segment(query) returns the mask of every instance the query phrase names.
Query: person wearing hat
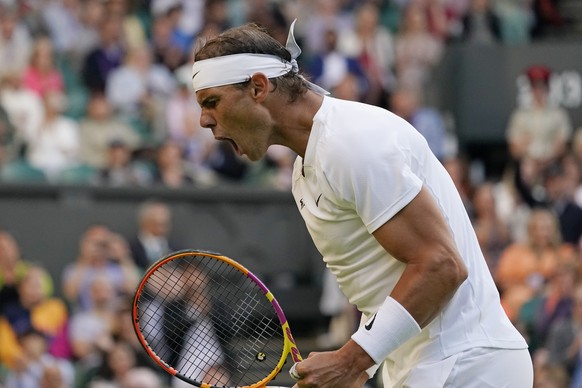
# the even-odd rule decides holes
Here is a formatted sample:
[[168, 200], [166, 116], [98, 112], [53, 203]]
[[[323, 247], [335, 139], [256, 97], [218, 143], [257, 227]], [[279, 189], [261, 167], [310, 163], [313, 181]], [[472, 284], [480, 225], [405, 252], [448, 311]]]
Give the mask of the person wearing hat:
[[549, 99], [551, 69], [543, 65], [535, 65], [527, 68], [525, 73], [530, 83], [532, 99], [529, 106], [519, 107], [512, 112], [507, 129], [507, 140], [512, 158], [518, 160], [525, 158], [533, 159], [540, 169], [555, 161], [564, 153], [568, 141], [572, 133], [572, 126], [570, 118], [566, 110], [560, 107], [552, 105]]

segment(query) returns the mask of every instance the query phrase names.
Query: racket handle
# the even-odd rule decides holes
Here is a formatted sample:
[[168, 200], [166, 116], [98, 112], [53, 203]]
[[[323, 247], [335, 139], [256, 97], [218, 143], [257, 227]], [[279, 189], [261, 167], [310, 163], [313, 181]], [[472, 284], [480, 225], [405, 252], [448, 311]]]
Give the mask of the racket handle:
[[296, 363], [292, 365], [289, 371], [289, 374], [291, 378], [295, 381], [298, 381], [302, 377], [297, 373], [296, 368], [297, 363]]

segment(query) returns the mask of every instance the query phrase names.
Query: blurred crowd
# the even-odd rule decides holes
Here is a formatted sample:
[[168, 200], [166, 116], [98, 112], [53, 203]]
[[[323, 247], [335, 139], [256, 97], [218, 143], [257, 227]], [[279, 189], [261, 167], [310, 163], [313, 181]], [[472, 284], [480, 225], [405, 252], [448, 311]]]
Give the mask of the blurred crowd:
[[[516, 106], [507, 122], [506, 137], [509, 162], [502, 177], [493, 179], [473, 174], [469, 159], [460, 148], [449, 119], [427, 101], [427, 89], [448, 45], [460, 42], [477, 45], [523, 45], [539, 39], [566, 35], [570, 20], [560, 13], [555, 0], [289, 0], [0, 0], [0, 182], [47, 184], [79, 184], [118, 187], [208, 187], [227, 184], [249, 185], [288, 190], [294, 156], [289, 150], [273, 146], [264, 160], [252, 163], [234, 153], [229, 144], [214, 141], [211, 132], [199, 126], [199, 109], [191, 88], [190, 70], [196, 46], [227, 28], [251, 21], [262, 25], [284, 44], [291, 20], [298, 19], [296, 36], [303, 50], [299, 64], [305, 75], [335, 96], [386, 107], [412, 123], [422, 133], [455, 182], [467, 208], [509, 317], [527, 338], [536, 369], [536, 387], [582, 387], [582, 132], [563, 109], [553, 105], [549, 96], [552, 70], [540, 63], [524, 70], [531, 91], [523, 106]], [[41, 262], [21, 257], [19, 243], [8, 229], [0, 232], [0, 387], [26, 387], [162, 387], [171, 383], [141, 352], [131, 325], [131, 296], [141, 274], [150, 263], [180, 245], [170, 239], [171, 214], [167, 204], [147, 200], [140, 208], [137, 221], [140, 232], [135, 236], [123, 236], [115, 232], [115, 225], [92, 225], [79, 240], [79, 255], [63, 270], [61, 284], [55, 284]]]

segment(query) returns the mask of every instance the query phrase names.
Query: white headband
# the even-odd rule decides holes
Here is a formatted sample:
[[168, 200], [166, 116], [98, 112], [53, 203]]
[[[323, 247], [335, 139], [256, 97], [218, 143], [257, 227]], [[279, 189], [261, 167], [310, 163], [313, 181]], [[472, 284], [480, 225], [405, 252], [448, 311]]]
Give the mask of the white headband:
[[[297, 73], [299, 70], [296, 58], [301, 54], [301, 50], [295, 40], [294, 31], [296, 20], [291, 24], [286, 45], [286, 49], [290, 52], [292, 59], [288, 62], [277, 56], [265, 54], [259, 54], [245, 53], [221, 56], [198, 61], [195, 62], [192, 68], [192, 81], [195, 92], [203, 89], [234, 84], [249, 81], [252, 75], [256, 73], [263, 73], [269, 78], [275, 78], [286, 74], [290, 71]], [[306, 80], [309, 88], [319, 94], [325, 95], [329, 93], [322, 88]]]

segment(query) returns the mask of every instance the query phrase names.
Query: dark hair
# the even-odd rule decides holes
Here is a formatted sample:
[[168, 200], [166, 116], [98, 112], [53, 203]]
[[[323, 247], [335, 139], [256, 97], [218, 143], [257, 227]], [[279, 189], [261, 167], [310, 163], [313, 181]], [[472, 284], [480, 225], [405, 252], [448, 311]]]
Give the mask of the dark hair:
[[[202, 46], [197, 49], [195, 56], [195, 61], [228, 55], [247, 53], [258, 54], [266, 54], [276, 56], [286, 61], [291, 61], [291, 55], [287, 49], [278, 41], [269, 34], [266, 29], [254, 23], [248, 23], [238, 27], [232, 28], [205, 42]], [[291, 101], [296, 100], [299, 96], [304, 94], [308, 89], [304, 78], [293, 71], [282, 76], [275, 78], [271, 78], [271, 82], [274, 84], [275, 88], [280, 87], [282, 91], [288, 94]], [[243, 87], [248, 86], [248, 81], [236, 85]]]

